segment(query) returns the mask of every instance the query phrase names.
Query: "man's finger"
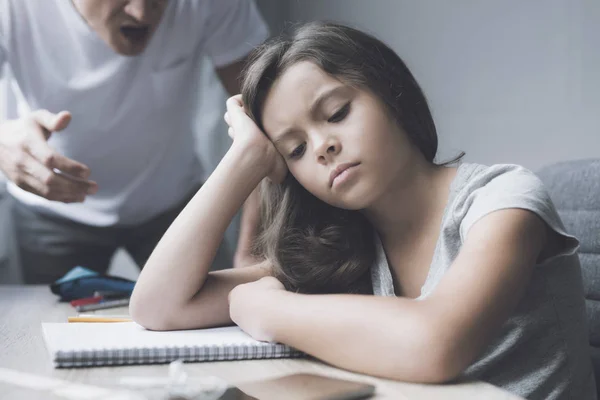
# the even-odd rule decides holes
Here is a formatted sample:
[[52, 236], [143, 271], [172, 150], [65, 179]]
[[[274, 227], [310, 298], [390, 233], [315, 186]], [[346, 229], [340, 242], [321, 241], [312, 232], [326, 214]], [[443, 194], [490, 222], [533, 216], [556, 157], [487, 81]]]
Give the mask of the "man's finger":
[[28, 152], [38, 161], [49, 169], [57, 169], [74, 177], [82, 179], [87, 179], [90, 174], [90, 170], [86, 165], [66, 157], [58, 153], [53, 149], [44, 140], [33, 139], [28, 143], [27, 148]]
[[65, 129], [69, 124], [72, 118], [72, 116], [70, 112], [66, 111], [63, 111], [59, 113], [55, 122], [56, 123], [54, 131], [61, 131]]
[[67, 111], [63, 111], [57, 114], [52, 113], [47, 110], [37, 110], [32, 113], [31, 116], [38, 124], [49, 132], [59, 131], [65, 129], [70, 122], [71, 118], [71, 114]]
[[85, 198], [85, 196], [95, 194], [98, 189], [98, 184], [94, 181], [78, 179], [73, 179], [63, 174], [52, 171], [52, 175], [45, 182], [49, 187], [51, 191], [55, 192], [67, 197], [81, 198]]
[[26, 191], [37, 195], [45, 198], [47, 193], [44, 193], [44, 189], [40, 182], [36, 179], [28, 174], [24, 174], [19, 180], [14, 182], [18, 187]]
[[22, 189], [52, 201], [58, 201], [66, 203], [83, 202], [85, 199], [85, 195], [70, 193], [63, 193], [52, 190], [35, 176], [28, 173], [23, 173], [20, 178], [17, 184]]
[[34, 185], [45, 197], [62, 201], [65, 199], [74, 199], [83, 198], [87, 195], [96, 193], [98, 187], [96, 182], [82, 179], [72, 179], [50, 169], [33, 158], [23, 165], [23, 172], [33, 177], [41, 183], [38, 185]]

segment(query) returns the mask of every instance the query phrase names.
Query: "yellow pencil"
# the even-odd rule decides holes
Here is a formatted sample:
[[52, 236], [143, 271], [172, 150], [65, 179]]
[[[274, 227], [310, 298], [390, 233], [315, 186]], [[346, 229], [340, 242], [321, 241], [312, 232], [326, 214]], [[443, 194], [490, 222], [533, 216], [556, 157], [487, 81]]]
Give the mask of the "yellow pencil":
[[123, 317], [104, 317], [100, 316], [84, 316], [68, 317], [68, 322], [131, 322], [132, 320], [131, 318]]

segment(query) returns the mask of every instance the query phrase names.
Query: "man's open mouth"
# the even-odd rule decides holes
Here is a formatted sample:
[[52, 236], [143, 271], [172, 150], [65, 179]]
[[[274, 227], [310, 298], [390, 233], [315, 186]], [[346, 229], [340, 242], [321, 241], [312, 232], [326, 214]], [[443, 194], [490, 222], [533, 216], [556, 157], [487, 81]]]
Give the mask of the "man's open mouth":
[[131, 41], [140, 42], [146, 41], [150, 30], [148, 26], [123, 26], [119, 29], [125, 38]]

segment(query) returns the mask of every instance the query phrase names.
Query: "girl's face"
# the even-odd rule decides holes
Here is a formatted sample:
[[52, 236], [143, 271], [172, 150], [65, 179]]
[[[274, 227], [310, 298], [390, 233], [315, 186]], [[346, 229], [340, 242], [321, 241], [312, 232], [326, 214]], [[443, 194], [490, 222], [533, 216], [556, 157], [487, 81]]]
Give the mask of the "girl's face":
[[289, 170], [302, 186], [318, 198], [333, 206], [354, 210], [367, 208], [383, 195], [400, 179], [418, 150], [413, 147], [405, 133], [388, 114], [384, 105], [377, 97], [367, 91], [351, 87], [332, 77], [311, 62], [300, 62], [289, 68], [273, 85], [266, 99], [263, 110], [263, 125], [267, 134], [286, 161]]

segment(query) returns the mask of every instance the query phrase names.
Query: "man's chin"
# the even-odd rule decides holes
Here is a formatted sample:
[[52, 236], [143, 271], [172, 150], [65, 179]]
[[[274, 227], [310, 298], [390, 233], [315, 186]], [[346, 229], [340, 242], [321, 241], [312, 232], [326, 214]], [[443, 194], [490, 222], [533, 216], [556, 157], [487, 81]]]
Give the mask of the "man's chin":
[[113, 43], [112, 48], [117, 54], [125, 56], [135, 56], [139, 55], [144, 52], [147, 47], [147, 41], [143, 43], [139, 43], [127, 41], [128, 42]]

